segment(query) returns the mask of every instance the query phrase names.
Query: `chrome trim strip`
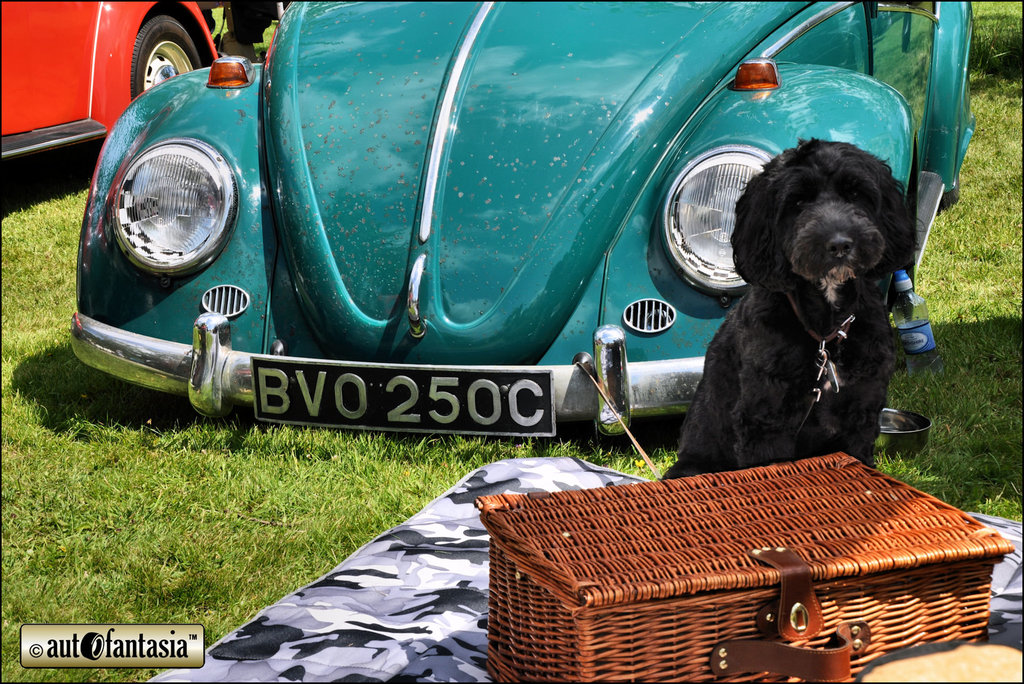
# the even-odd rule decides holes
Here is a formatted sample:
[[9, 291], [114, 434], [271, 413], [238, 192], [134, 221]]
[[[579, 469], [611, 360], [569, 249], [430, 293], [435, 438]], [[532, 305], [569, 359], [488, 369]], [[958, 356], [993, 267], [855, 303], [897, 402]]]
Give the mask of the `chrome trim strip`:
[[760, 53], [761, 58], [773, 58], [805, 33], [836, 14], [860, 3], [856, 2], [839, 2], [818, 12], [785, 34], [773, 44]]
[[440, 177], [440, 167], [445, 147], [452, 123], [451, 119], [455, 96], [459, 88], [463, 72], [474, 44], [480, 32], [487, 14], [492, 8], [495, 2], [485, 2], [478, 11], [459, 49], [446, 85], [433, 136], [424, 186], [418, 237], [421, 244], [425, 243], [430, 235], [431, 231], [436, 190]]
[[34, 153], [40, 151], [104, 137], [107, 133], [106, 127], [91, 118], [25, 132], [2, 136], [2, 158], [6, 159]]
[[416, 339], [422, 338], [426, 331], [426, 324], [421, 316], [419, 306], [419, 291], [427, 254], [419, 254], [410, 272], [407, 296], [407, 311], [411, 336]]
[[[200, 340], [192, 346], [128, 332], [76, 313], [72, 319], [71, 344], [76, 356], [87, 365], [134, 384], [178, 395], [188, 396], [206, 409], [227, 410], [232, 405], [252, 407], [254, 402], [251, 366], [252, 354], [231, 350], [230, 326], [201, 315], [193, 328], [201, 328]], [[704, 357], [694, 357], [628, 364], [628, 385], [630, 414], [634, 418], [683, 414], [691, 401], [703, 371]], [[576, 364], [520, 367], [531, 370], [550, 370], [553, 374], [556, 420], [562, 422], [595, 420], [599, 416], [598, 393], [586, 372]], [[195, 378], [199, 385], [190, 391], [190, 385]], [[514, 369], [518, 366], [498, 366], [497, 369]]]
[[97, 94], [95, 86], [95, 77], [97, 61], [97, 55], [101, 48], [99, 39], [100, 35], [100, 28], [104, 15], [105, 11], [109, 11], [111, 7], [102, 3], [96, 3], [95, 23], [91, 54], [90, 55], [89, 90], [89, 100], [88, 117], [91, 118], [94, 108], [94, 104]]
[[934, 23], [938, 23], [939, 19], [938, 14], [938, 3], [932, 3], [936, 10], [934, 13], [926, 9], [919, 7], [915, 7], [904, 4], [894, 3], [878, 2], [878, 8], [879, 12], [890, 12], [907, 13], [925, 17], [929, 19]]

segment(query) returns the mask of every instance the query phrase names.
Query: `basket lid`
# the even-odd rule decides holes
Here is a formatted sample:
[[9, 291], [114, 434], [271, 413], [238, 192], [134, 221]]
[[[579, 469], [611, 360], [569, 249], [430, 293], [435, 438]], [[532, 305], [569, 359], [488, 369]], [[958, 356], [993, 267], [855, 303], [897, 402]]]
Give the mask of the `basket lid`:
[[787, 547], [809, 564], [813, 581], [869, 574], [965, 560], [996, 558], [1014, 549], [1010, 543], [963, 512], [878, 471], [843, 453], [786, 463], [670, 480], [552, 493], [490, 495], [477, 499], [482, 522], [496, 545], [535, 580], [579, 606], [596, 606], [674, 597], [704, 592], [778, 585], [779, 572], [751, 558], [749, 550], [767, 547]]

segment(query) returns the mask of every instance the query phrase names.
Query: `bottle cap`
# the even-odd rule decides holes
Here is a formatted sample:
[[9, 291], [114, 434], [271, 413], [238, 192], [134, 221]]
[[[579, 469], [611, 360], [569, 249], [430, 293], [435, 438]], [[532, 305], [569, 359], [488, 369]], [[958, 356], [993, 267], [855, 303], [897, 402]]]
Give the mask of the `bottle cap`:
[[912, 282], [905, 270], [899, 270], [894, 272], [894, 287], [897, 292], [901, 292], [913, 289]]

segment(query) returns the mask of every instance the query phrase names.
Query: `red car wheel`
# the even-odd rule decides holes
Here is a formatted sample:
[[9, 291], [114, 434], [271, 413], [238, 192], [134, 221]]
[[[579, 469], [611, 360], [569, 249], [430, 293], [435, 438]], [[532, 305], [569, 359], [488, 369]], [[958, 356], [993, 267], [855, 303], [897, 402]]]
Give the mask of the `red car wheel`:
[[137, 35], [132, 61], [131, 78], [131, 97], [135, 98], [144, 91], [168, 78], [197, 68], [201, 63], [198, 52], [186, 29], [174, 18], [164, 15], [159, 15], [147, 21]]

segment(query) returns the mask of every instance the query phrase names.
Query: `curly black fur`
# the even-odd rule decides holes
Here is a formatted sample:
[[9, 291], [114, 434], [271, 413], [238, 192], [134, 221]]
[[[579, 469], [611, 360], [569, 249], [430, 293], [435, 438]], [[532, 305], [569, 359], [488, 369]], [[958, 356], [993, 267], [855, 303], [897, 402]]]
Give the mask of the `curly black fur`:
[[[737, 224], [732, 240], [736, 269], [751, 287], [729, 312], [707, 350], [703, 377], [681, 429], [678, 459], [665, 478], [741, 468], [843, 451], [873, 466], [873, 445], [878, 433], [878, 416], [885, 403], [888, 382], [894, 368], [894, 346], [879, 280], [912, 261], [915, 236], [914, 225], [901, 188], [884, 162], [850, 144], [808, 140], [780, 154], [752, 179], [737, 204]], [[856, 316], [845, 340], [828, 342], [827, 351], [839, 370], [840, 392], [826, 385], [820, 401], [807, 413], [813, 387], [822, 387], [817, 366], [819, 344], [804, 327], [786, 296], [792, 294], [808, 327], [824, 338], [852, 313]]]

